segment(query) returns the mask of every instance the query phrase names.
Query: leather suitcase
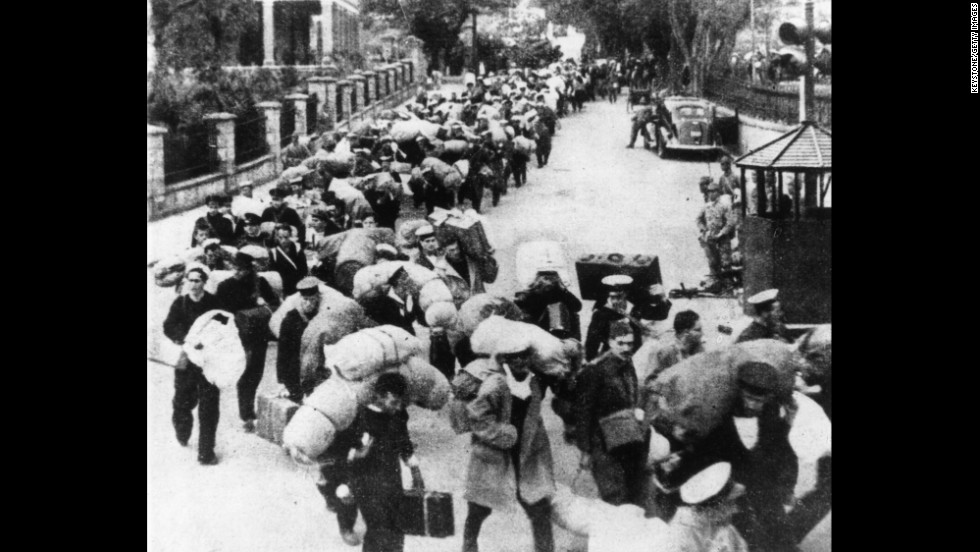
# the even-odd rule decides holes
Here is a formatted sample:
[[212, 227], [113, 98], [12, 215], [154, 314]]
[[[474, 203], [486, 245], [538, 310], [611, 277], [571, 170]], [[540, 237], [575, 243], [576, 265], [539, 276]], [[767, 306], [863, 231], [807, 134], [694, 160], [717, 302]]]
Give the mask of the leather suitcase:
[[582, 300], [595, 300], [603, 295], [603, 287], [600, 281], [607, 276], [615, 274], [623, 274], [631, 276], [634, 280], [634, 289], [642, 289], [656, 283], [662, 283], [658, 257], [649, 255], [626, 255], [618, 253], [604, 254], [587, 254], [580, 257], [575, 264]]
[[259, 395], [257, 399], [257, 415], [256, 432], [260, 437], [281, 446], [283, 442], [283, 431], [299, 407], [299, 405], [286, 398], [281, 398], [271, 395]]
[[415, 488], [404, 490], [396, 509], [396, 522], [398, 526], [406, 535], [427, 536], [437, 538], [444, 538], [454, 535], [454, 518], [452, 497], [450, 493], [426, 491], [419, 471], [413, 470], [413, 477], [418, 479]]

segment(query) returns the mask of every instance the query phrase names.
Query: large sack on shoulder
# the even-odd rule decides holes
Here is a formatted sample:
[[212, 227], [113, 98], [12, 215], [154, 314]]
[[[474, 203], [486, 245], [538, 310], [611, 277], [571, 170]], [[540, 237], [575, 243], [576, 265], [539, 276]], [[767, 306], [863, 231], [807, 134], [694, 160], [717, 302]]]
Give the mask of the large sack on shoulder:
[[408, 380], [408, 391], [407, 396], [412, 403], [424, 408], [432, 410], [440, 410], [449, 400], [451, 389], [450, 384], [444, 375], [436, 368], [418, 356], [412, 356], [398, 370]]
[[[280, 333], [281, 325], [286, 315], [289, 311], [298, 307], [301, 303], [301, 296], [298, 291], [286, 298], [272, 316], [269, 323], [270, 329], [274, 335], [278, 338]], [[318, 286], [321, 296], [321, 301], [318, 307], [317, 314], [327, 305], [337, 301], [337, 300], [346, 298], [343, 294], [321, 282]]]
[[311, 320], [302, 337], [300, 354], [301, 362], [301, 382], [314, 377], [317, 369], [324, 366], [324, 360], [323, 349], [325, 345], [332, 345], [345, 336], [365, 328], [373, 327], [378, 324], [367, 316], [363, 308], [356, 301], [344, 296], [325, 297], [321, 303], [320, 312]]
[[444, 141], [443, 147], [445, 151], [450, 153], [461, 154], [466, 152], [469, 148], [469, 143], [465, 140], [455, 139]]
[[300, 462], [312, 464], [331, 444], [339, 431], [337, 427], [327, 416], [310, 406], [303, 405], [297, 411], [283, 430], [283, 446], [292, 458]]
[[385, 368], [406, 362], [410, 356], [422, 353], [422, 345], [418, 338], [397, 326], [385, 325], [359, 331], [341, 338], [336, 344], [327, 346], [324, 352], [325, 358], [325, 366], [335, 371], [347, 380], [358, 381], [381, 371]]
[[756, 340], [749, 342], [735, 344], [720, 350], [705, 352], [686, 359], [662, 372], [653, 383], [653, 391], [661, 397], [657, 418], [684, 428], [693, 433], [695, 439], [708, 435], [735, 411], [739, 399], [738, 368], [749, 361], [762, 362], [775, 367], [777, 375], [777, 399], [784, 403], [791, 398], [795, 378], [796, 366], [793, 358], [791, 345], [775, 340]]
[[519, 321], [523, 319], [523, 313], [512, 300], [485, 293], [473, 295], [459, 308], [459, 322], [458, 329], [468, 336], [472, 335], [481, 322], [494, 315], [498, 315], [510, 320]]
[[160, 287], [172, 287], [180, 283], [185, 272], [187, 262], [184, 258], [178, 257], [161, 260], [154, 266], [154, 282]]
[[350, 173], [353, 168], [355, 160], [355, 154], [348, 152], [334, 151], [326, 156], [320, 163], [325, 170], [336, 178], [346, 178]]
[[389, 133], [396, 143], [411, 142], [422, 133], [422, 125], [423, 121], [419, 119], [412, 119], [410, 120], [400, 120], [395, 122], [392, 126]]
[[206, 379], [221, 389], [227, 389], [235, 386], [245, 369], [245, 355], [233, 314], [220, 310], [212, 310], [198, 317], [190, 329], [185, 339], [183, 350], [192, 363], [201, 367]]
[[501, 350], [519, 350], [529, 347], [533, 350], [532, 371], [549, 376], [565, 376], [570, 370], [573, 357], [571, 350], [562, 341], [536, 325], [510, 320], [495, 315], [488, 318], [478, 325], [470, 339], [473, 352], [492, 356]]
[[523, 136], [519, 136], [514, 139], [514, 146], [516, 151], [529, 156], [536, 152], [536, 142]]

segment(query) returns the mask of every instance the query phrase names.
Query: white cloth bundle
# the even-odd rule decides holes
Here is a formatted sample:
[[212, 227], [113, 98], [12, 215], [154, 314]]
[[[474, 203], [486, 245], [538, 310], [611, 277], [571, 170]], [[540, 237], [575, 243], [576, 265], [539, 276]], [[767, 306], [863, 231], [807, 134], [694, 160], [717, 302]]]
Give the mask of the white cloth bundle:
[[245, 369], [245, 355], [235, 322], [233, 314], [220, 310], [211, 310], [197, 318], [186, 336], [183, 349], [191, 363], [201, 367], [207, 380], [222, 389], [227, 389], [235, 386]]
[[532, 140], [523, 136], [519, 136], [514, 139], [515, 150], [526, 155], [530, 155], [536, 151], [536, 143]]
[[[533, 350], [532, 369], [536, 372], [551, 376], [559, 376], [567, 373], [572, 362], [571, 347], [567, 347], [562, 341], [536, 325], [510, 320], [500, 316], [494, 315], [481, 322], [470, 338], [473, 352], [481, 354], [494, 355], [501, 351], [518, 351], [529, 347]], [[574, 344], [574, 340], [569, 341]]]
[[422, 353], [422, 345], [420, 340], [403, 329], [392, 325], [385, 325], [359, 331], [344, 337], [335, 344], [324, 347], [325, 366], [334, 370], [348, 380], [358, 381], [375, 374], [388, 367], [406, 362], [410, 356]]

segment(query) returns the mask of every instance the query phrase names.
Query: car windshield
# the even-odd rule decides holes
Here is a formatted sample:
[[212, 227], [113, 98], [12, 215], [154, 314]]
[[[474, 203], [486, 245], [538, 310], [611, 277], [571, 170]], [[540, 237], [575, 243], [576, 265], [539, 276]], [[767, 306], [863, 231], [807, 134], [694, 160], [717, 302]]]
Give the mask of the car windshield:
[[698, 106], [682, 106], [677, 108], [677, 115], [681, 118], [700, 118], [705, 117], [706, 111], [704, 107]]

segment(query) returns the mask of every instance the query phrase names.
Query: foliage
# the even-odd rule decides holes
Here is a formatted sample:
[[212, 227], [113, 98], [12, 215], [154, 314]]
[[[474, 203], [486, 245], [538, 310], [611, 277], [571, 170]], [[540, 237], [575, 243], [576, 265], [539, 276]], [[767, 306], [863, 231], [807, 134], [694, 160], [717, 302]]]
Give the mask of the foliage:
[[251, 0], [152, 0], [153, 28], [159, 65], [180, 70], [186, 68], [202, 69], [217, 67], [224, 63], [234, 62], [240, 39], [250, 26], [258, 22], [257, 4]]
[[674, 46], [682, 56], [690, 72], [690, 94], [700, 95], [706, 76], [712, 69], [721, 70], [725, 65], [734, 45], [735, 35], [748, 21], [749, 7], [747, 0], [666, 0], [668, 13]]
[[257, 103], [270, 100], [280, 100], [290, 89], [284, 84], [295, 78], [286, 76], [287, 71], [259, 69], [250, 73], [227, 72], [221, 70], [196, 74], [190, 71], [161, 71], [149, 75], [151, 94], [148, 102], [148, 121], [173, 129], [183, 128], [199, 123], [207, 113], [226, 112], [241, 116], [252, 113]]
[[474, 12], [480, 12], [508, 7], [512, 4], [507, 0], [366, 0], [361, 3], [361, 11], [382, 15], [388, 15], [402, 18], [408, 31], [422, 41], [423, 49], [430, 59], [432, 68], [441, 68], [440, 56], [449, 55], [459, 42], [459, 34]]

